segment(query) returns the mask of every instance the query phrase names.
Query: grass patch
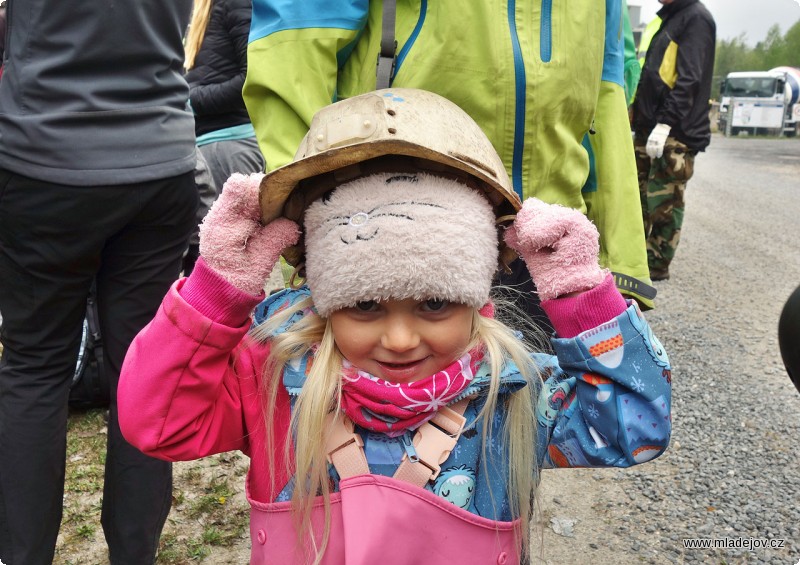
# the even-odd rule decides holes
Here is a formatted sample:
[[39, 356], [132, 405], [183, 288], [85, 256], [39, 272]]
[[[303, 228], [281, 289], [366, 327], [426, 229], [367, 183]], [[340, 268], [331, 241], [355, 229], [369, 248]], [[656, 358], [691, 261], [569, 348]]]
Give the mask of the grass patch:
[[86, 539], [90, 539], [94, 537], [95, 531], [95, 526], [88, 524], [82, 524], [76, 528], [76, 536]]
[[230, 483], [230, 478], [224, 475], [215, 475], [204, 489], [205, 493], [193, 502], [190, 509], [189, 516], [196, 519], [202, 515], [215, 513], [220, 507], [224, 506], [229, 498], [233, 495], [234, 491]]
[[[240, 495], [243, 489], [242, 470], [242, 456], [235, 454], [220, 454], [204, 461], [202, 465], [198, 462], [176, 474], [173, 501], [173, 510], [161, 540], [158, 563], [173, 564], [192, 562], [201, 562], [210, 555], [214, 547], [230, 547], [245, 540], [249, 530], [249, 508]], [[199, 526], [202, 530], [201, 536], [195, 536]], [[189, 535], [176, 535], [172, 532], [184, 532]]]
[[100, 525], [100, 513], [102, 493], [107, 432], [105, 420], [105, 410], [70, 411], [67, 426], [67, 451], [65, 473], [63, 516], [57, 554], [61, 563], [82, 563], [93, 562], [94, 558], [86, 560], [91, 551], [88, 547], [102, 543], [101, 555], [107, 555]]
[[[178, 564], [201, 563], [217, 548], [249, 547], [249, 507], [243, 497], [244, 481], [243, 476], [247, 470], [247, 457], [237, 453], [228, 453], [210, 457], [201, 461], [175, 464], [172, 509], [162, 533], [157, 564]], [[70, 412], [68, 423], [67, 452], [64, 512], [55, 561], [64, 564], [90, 564], [107, 562], [107, 550], [100, 522], [107, 431], [103, 409]]]

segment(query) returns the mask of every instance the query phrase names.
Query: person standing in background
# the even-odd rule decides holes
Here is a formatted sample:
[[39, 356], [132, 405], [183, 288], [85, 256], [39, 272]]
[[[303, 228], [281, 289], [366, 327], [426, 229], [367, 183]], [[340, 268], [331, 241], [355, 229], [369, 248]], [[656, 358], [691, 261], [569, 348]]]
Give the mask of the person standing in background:
[[633, 108], [634, 145], [639, 179], [639, 187], [645, 230], [650, 278], [655, 281], [670, 279], [669, 266], [674, 257], [680, 238], [684, 212], [686, 184], [693, 174], [695, 156], [707, 147], [711, 138], [709, 113], [715, 51], [716, 27], [712, 15], [699, 0], [658, 0], [664, 7], [657, 13], [662, 23], [649, 44]]
[[112, 564], [144, 565], [155, 561], [160, 534], [171, 505], [172, 472], [170, 463], [149, 458], [125, 441], [119, 430], [116, 397], [119, 369], [132, 338], [154, 315], [170, 284], [175, 281], [194, 221], [198, 198], [193, 176], [196, 160], [194, 121], [187, 108], [188, 86], [183, 76], [183, 36], [190, 18], [191, 0], [147, 0], [108, 3], [67, 0], [13, 0], [8, 3], [8, 35], [0, 96], [0, 308], [3, 314], [0, 368], [0, 560], [7, 565], [51, 565], [63, 510], [69, 385], [74, 371], [90, 285], [96, 278], [98, 311], [111, 392], [101, 520]]
[[[264, 171], [265, 163], [257, 143], [255, 132], [244, 104], [242, 93], [247, 67], [247, 41], [250, 27], [252, 0], [195, 0], [192, 18], [185, 40], [187, 80], [190, 87], [190, 107], [195, 116], [196, 143], [206, 162], [215, 195], [219, 194], [229, 176], [236, 172], [245, 174]], [[184, 271], [187, 276], [198, 256], [198, 240], [195, 233], [190, 244], [184, 264]], [[208, 198], [201, 197], [198, 221], [204, 217], [210, 205]]]
[[252, 0], [196, 0], [191, 23], [186, 38], [186, 78], [190, 87], [190, 107], [194, 114], [197, 145], [208, 163], [215, 186], [219, 192], [229, 176], [235, 172], [246, 174], [253, 172], [263, 172], [265, 163], [256, 140], [256, 135], [242, 97], [242, 91], [247, 69], [247, 40], [250, 27]]

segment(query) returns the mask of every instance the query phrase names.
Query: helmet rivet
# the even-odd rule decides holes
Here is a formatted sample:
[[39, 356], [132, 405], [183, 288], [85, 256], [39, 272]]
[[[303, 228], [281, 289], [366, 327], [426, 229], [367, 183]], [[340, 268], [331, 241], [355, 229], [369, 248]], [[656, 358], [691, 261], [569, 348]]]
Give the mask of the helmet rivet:
[[316, 138], [317, 140], [317, 141], [321, 142], [324, 141], [324, 135], [322, 134], [318, 134]]
[[363, 123], [363, 127], [366, 128], [372, 127], [371, 126], [371, 122], [369, 120], [365, 120]]
[[369, 214], [362, 212], [360, 212], [355, 214], [351, 217], [349, 221], [350, 225], [355, 226], [360, 226], [365, 224], [369, 219]]

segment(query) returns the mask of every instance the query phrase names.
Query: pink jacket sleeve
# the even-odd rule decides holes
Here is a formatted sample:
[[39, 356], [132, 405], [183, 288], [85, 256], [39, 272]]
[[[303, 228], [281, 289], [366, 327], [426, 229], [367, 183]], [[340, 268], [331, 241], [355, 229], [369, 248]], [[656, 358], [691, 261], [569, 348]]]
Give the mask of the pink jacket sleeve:
[[615, 318], [627, 309], [627, 303], [616, 287], [613, 277], [609, 272], [601, 283], [593, 288], [579, 293], [573, 296], [563, 297], [542, 301], [541, 305], [551, 321], [559, 338], [572, 338], [585, 331], [596, 327]]
[[[122, 368], [118, 390], [119, 419], [122, 433], [129, 442], [146, 454], [170, 461], [190, 460], [225, 451], [240, 450], [250, 455], [251, 451], [264, 445], [259, 386], [261, 371], [268, 353], [268, 345], [254, 343], [246, 334], [250, 324], [250, 318], [241, 327], [229, 327], [209, 319], [186, 302], [179, 292], [186, 279], [175, 283], [165, 298], [156, 316], [135, 338], [128, 352]], [[277, 438], [285, 431], [287, 422], [281, 421], [276, 427]], [[260, 424], [259, 433], [249, 436], [253, 427]]]

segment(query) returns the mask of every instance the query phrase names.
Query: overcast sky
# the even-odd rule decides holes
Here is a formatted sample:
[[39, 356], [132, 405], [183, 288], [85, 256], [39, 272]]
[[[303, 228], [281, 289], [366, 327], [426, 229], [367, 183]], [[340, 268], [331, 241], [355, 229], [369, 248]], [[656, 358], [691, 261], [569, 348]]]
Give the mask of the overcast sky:
[[[746, 33], [746, 41], [751, 46], [764, 39], [769, 28], [775, 24], [779, 25], [782, 33], [786, 32], [790, 27], [800, 19], [800, 0], [702, 0], [712, 14], [717, 24], [717, 39], [730, 39], [736, 37], [742, 33]], [[629, 6], [637, 5], [641, 6], [642, 22], [647, 23], [662, 6], [657, 0], [628, 0]]]

